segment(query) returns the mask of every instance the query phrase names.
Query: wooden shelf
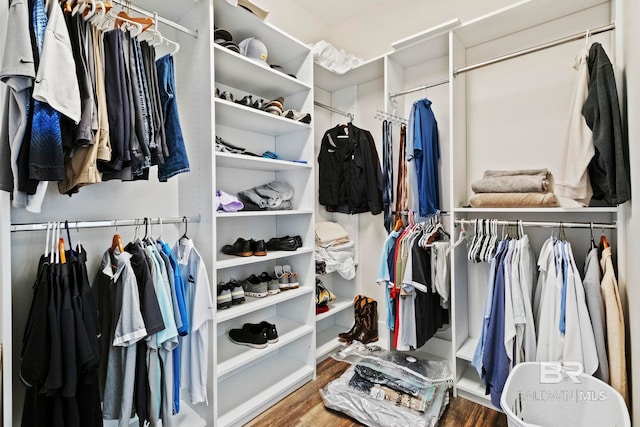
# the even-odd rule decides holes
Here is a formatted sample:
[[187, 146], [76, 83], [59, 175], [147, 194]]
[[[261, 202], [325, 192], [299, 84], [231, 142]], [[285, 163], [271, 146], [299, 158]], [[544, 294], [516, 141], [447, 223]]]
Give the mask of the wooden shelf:
[[276, 295], [272, 295], [262, 298], [254, 298], [245, 296], [245, 303], [226, 309], [217, 311], [216, 318], [216, 322], [219, 324], [256, 311], [268, 307], [275, 305], [288, 300], [300, 297], [313, 292], [314, 288], [307, 286], [300, 286], [299, 288], [282, 291]]

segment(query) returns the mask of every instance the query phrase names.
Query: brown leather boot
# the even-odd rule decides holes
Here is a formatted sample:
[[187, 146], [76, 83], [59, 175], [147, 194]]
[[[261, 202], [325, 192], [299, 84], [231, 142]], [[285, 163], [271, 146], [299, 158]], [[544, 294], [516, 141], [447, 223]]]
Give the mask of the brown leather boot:
[[354, 299], [354, 324], [348, 332], [338, 333], [338, 341], [344, 342], [351, 343], [355, 337], [359, 334], [361, 327], [360, 314], [362, 307], [366, 301], [366, 297], [362, 295], [357, 295]]
[[371, 298], [367, 298], [365, 304], [362, 308], [361, 315], [361, 327], [359, 333], [353, 338], [364, 344], [377, 341], [378, 339], [378, 329], [377, 306], [377, 302]]

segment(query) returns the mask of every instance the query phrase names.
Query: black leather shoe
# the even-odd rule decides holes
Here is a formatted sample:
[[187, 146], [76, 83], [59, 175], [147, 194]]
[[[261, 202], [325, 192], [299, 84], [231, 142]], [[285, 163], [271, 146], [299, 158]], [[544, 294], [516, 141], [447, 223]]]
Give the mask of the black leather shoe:
[[258, 256], [266, 256], [267, 252], [266, 245], [264, 240], [260, 240], [254, 241], [256, 240], [251, 239], [251, 246], [253, 254], [253, 255]]
[[253, 255], [253, 251], [251, 245], [251, 241], [242, 238], [238, 238], [232, 245], [226, 245], [222, 247], [221, 251], [225, 254], [229, 255], [233, 255], [247, 257]]
[[278, 251], [295, 251], [299, 247], [298, 242], [295, 237], [286, 236], [279, 238], [273, 238], [269, 240], [266, 244], [267, 250]]
[[258, 324], [247, 323], [242, 326], [247, 327], [253, 329], [260, 329], [266, 333], [268, 343], [272, 344], [278, 342], [278, 335], [276, 325], [270, 323], [266, 321], [263, 321]]

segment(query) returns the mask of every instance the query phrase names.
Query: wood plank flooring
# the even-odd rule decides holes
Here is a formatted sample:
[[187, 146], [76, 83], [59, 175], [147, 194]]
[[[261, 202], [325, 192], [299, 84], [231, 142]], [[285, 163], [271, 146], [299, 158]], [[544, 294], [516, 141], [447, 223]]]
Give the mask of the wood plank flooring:
[[[339, 412], [325, 408], [319, 390], [332, 380], [338, 377], [348, 368], [348, 364], [329, 358], [318, 365], [316, 380], [306, 384], [260, 415], [247, 424], [248, 427], [343, 427], [360, 426], [363, 425]], [[499, 412], [461, 398], [452, 398], [441, 420], [440, 427], [486, 427], [493, 426], [502, 427], [507, 426], [506, 416]]]

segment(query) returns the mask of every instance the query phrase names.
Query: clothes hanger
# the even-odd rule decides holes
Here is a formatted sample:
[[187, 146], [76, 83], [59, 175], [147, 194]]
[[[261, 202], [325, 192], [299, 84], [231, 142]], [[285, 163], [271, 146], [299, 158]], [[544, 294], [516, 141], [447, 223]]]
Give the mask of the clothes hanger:
[[69, 247], [69, 251], [72, 257], [73, 255], [74, 257], [74, 253], [73, 249], [72, 244], [69, 227], [68, 220], [65, 220], [65, 228], [67, 235]]
[[398, 217], [394, 226], [394, 227], [393, 231], [398, 232], [404, 225], [402, 220], [398, 214]]
[[77, 251], [79, 252], [83, 251], [83, 247], [80, 239], [80, 235], [79, 230], [78, 223], [76, 220], [76, 226], [77, 244]]
[[132, 23], [133, 22], [138, 23], [142, 25], [142, 31], [145, 31], [151, 27], [154, 23], [153, 18], [147, 16], [139, 17], [130, 16], [128, 13], [123, 10], [117, 13], [116, 22], [116, 26], [120, 28], [121, 21], [126, 22]]
[[163, 241], [162, 240], [163, 227], [162, 218], [160, 217], [158, 217], [159, 229], [160, 231], [158, 236], [156, 240], [159, 242]]
[[46, 239], [44, 255], [45, 258], [49, 256], [51, 230], [52, 228], [52, 224], [51, 222], [47, 222], [46, 231]]
[[591, 249], [593, 249], [596, 247], [595, 238], [594, 240], [593, 226], [593, 222], [590, 222], [590, 229], [591, 245]]
[[183, 235], [179, 238], [180, 241], [184, 239], [188, 240], [189, 238], [187, 234], [188, 228], [188, 220], [186, 216], [183, 216], [182, 222], [183, 222], [185, 227]]
[[606, 237], [604, 228], [602, 228], [602, 234], [600, 239], [600, 243], [603, 248], [609, 248], [610, 246], [607, 240], [607, 237]]
[[116, 231], [112, 239], [112, 244], [110, 249], [110, 253], [113, 254], [116, 248], [117, 249], [119, 250], [120, 254], [124, 253], [124, 250], [121, 237], [119, 233], [118, 234], [118, 229], [117, 220], [114, 220]]

